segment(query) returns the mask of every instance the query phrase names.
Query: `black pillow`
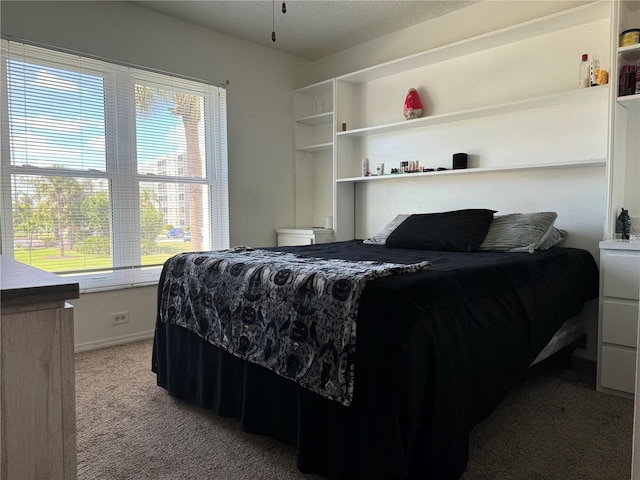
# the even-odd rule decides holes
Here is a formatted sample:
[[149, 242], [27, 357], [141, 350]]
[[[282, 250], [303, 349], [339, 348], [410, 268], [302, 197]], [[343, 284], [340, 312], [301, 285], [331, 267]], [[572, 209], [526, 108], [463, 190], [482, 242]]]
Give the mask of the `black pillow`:
[[476, 251], [482, 243], [490, 227], [495, 211], [486, 209], [467, 209], [438, 213], [411, 215], [390, 234], [386, 242], [386, 247], [448, 251]]

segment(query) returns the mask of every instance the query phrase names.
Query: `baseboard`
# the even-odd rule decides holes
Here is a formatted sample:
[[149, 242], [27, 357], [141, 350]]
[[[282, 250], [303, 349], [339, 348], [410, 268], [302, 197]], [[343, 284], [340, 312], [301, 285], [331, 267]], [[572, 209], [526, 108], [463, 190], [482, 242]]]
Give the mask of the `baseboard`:
[[141, 332], [136, 334], [128, 335], [80, 344], [76, 344], [74, 351], [77, 353], [102, 348], [149, 339], [154, 337], [154, 331]]

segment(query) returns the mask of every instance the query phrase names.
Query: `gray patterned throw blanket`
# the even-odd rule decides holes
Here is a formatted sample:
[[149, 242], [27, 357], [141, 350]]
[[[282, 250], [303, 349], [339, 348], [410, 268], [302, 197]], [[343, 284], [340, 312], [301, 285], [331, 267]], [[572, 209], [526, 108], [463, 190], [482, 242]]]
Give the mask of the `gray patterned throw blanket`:
[[165, 262], [163, 283], [161, 289], [160, 320], [183, 327], [236, 356], [268, 368], [327, 398], [335, 400], [346, 406], [352, 402], [354, 378], [353, 362], [356, 344], [356, 321], [360, 298], [367, 282], [384, 276], [421, 271], [431, 267], [428, 261], [408, 265], [391, 263], [313, 258], [291, 253], [237, 247], [233, 249], [209, 252], [178, 254]]

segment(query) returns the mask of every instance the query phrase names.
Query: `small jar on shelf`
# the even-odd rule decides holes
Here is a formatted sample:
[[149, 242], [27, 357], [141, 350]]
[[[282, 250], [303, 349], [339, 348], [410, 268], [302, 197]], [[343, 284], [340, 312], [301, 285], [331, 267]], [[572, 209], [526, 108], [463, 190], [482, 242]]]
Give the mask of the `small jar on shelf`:
[[640, 92], [636, 92], [637, 74], [637, 66], [632, 64], [621, 65], [620, 71], [619, 82], [619, 89], [618, 96], [623, 96], [632, 95]]

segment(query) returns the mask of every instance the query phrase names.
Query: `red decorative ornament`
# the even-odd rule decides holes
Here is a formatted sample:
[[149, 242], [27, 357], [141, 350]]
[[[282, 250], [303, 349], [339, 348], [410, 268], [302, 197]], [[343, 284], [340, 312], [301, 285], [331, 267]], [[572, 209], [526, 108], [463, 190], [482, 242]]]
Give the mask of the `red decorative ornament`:
[[418, 93], [415, 88], [410, 88], [405, 99], [404, 106], [404, 113], [405, 119], [411, 119], [418, 118], [422, 115], [423, 107]]

